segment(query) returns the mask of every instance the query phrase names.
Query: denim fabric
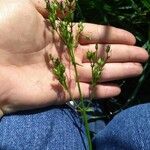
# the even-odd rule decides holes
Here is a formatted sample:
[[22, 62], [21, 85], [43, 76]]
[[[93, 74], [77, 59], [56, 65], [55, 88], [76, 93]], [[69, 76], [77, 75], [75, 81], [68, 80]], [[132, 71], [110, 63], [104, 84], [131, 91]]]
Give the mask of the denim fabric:
[[64, 107], [48, 107], [50, 108], [41, 109], [33, 111], [28, 111], [20, 112], [16, 114], [10, 116], [6, 116], [1, 120], [0, 125], [0, 150], [83, 150], [87, 149], [87, 141], [85, 137], [84, 128], [81, 121], [75, 112], [71, 109], [66, 106], [62, 106]]
[[145, 104], [127, 109], [114, 117], [112, 121], [101, 131], [98, 133], [93, 141], [93, 142], [95, 149], [96, 150], [150, 150], [150, 104]]
[[[26, 112], [26, 111], [15, 114], [10, 116], [6, 116], [1, 120], [0, 125], [0, 150], [83, 150], [88, 149], [84, 128], [81, 121], [76, 113], [71, 109], [66, 106], [61, 107], [51, 107], [43, 109], [31, 111]], [[98, 127], [101, 131], [98, 132], [93, 141], [94, 149], [97, 150], [150, 150], [150, 104], [146, 104], [144, 105], [140, 105], [126, 110], [115, 116], [113, 120], [102, 130], [99, 127], [97, 121], [97, 125], [92, 125], [92, 129], [97, 131]], [[99, 124], [103, 129], [104, 125], [103, 122], [99, 122]]]

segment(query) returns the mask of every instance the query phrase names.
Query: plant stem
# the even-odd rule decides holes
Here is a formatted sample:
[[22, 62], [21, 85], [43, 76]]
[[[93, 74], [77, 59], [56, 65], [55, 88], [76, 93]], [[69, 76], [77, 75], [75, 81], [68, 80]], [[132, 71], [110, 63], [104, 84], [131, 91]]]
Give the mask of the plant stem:
[[[89, 150], [92, 150], [92, 144], [91, 139], [89, 126], [88, 122], [88, 118], [85, 110], [84, 108], [83, 111], [81, 111], [83, 118], [86, 131], [86, 133], [88, 141], [89, 146]], [[83, 102], [83, 104], [84, 104], [84, 103]]]
[[[72, 24], [73, 18], [73, 11], [75, 10], [72, 10], [71, 5], [73, 1], [74, 0], [66, 0], [65, 3], [69, 10], [68, 11], [68, 15], [64, 18], [63, 22], [61, 19], [57, 18], [57, 9], [59, 9], [59, 5], [57, 1], [55, 0], [50, 4], [48, 0], [47, 7], [47, 9], [48, 7], [50, 12], [49, 19], [49, 20], [53, 28], [58, 34], [61, 38], [64, 43], [67, 47], [69, 56], [74, 69], [75, 74], [75, 78], [78, 89], [80, 99], [81, 103], [81, 109], [80, 106], [79, 106], [81, 114], [83, 118], [83, 121], [85, 126], [86, 134], [88, 141], [89, 146], [89, 150], [92, 150], [92, 145], [90, 133], [88, 121], [88, 117], [87, 116], [85, 107], [82, 93], [80, 85], [79, 76], [77, 69], [77, 64], [75, 58], [75, 51], [78, 44], [78, 39], [79, 35], [83, 29], [83, 27], [80, 23], [78, 27], [79, 30], [76, 37], [74, 39], [73, 32], [73, 22]], [[58, 76], [59, 83], [60, 82], [66, 91], [69, 93], [71, 100], [73, 100], [73, 98], [70, 90], [69, 89], [67, 84], [66, 83], [65, 76], [63, 79], [60, 73], [64, 73], [65, 71], [64, 67], [61, 66], [64, 66], [60, 63], [58, 67], [56, 66], [58, 70], [57, 72], [57, 69], [54, 73]], [[60, 21], [57, 26], [56, 21], [56, 20], [57, 19]]]
[[81, 111], [81, 115], [82, 114], [85, 127], [87, 137], [89, 146], [89, 150], [92, 150], [92, 145], [90, 133], [88, 121], [88, 119], [85, 108], [83, 97], [81, 90], [80, 84], [79, 81], [79, 76], [77, 70], [76, 63], [74, 55], [74, 49], [70, 49], [70, 50], [73, 55], [72, 56], [72, 63], [74, 67], [75, 74], [77, 85], [79, 92], [81, 104], [81, 109], [82, 107]]

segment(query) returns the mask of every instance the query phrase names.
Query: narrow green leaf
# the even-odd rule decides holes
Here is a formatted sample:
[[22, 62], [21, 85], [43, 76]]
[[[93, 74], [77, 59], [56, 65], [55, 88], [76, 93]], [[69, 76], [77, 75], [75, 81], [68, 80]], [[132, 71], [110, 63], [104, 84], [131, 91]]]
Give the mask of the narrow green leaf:
[[150, 10], [150, 0], [141, 0], [141, 1], [145, 7], [149, 10]]

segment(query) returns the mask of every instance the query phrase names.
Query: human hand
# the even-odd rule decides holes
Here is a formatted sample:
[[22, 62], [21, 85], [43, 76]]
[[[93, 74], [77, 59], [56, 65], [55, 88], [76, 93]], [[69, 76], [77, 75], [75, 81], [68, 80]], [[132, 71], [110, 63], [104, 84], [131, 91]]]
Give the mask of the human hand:
[[[50, 54], [57, 57], [62, 56], [62, 60], [66, 65], [66, 71], [72, 73], [70, 77], [72, 80], [73, 76], [73, 70], [70, 66], [64, 46], [61, 40], [57, 34], [53, 35], [52, 29], [44, 17], [46, 16], [45, 4], [44, 1], [30, 0], [0, 0], [0, 71], [0, 107], [4, 113], [9, 113], [20, 110], [43, 107], [49, 105], [55, 105], [64, 103], [69, 101], [69, 95], [63, 91], [58, 82], [54, 77], [49, 67], [49, 61], [47, 56]], [[116, 96], [120, 93], [120, 86], [110, 83], [111, 81], [139, 75], [142, 71], [142, 67], [139, 63], [147, 60], [148, 56], [147, 52], [142, 48], [134, 46], [135, 40], [134, 36], [128, 32], [120, 29], [105, 26], [90, 24], [84, 24], [84, 30], [80, 39], [80, 43], [76, 51], [76, 59], [83, 67], [78, 66], [79, 78], [81, 87], [84, 97], [89, 97], [89, 90], [90, 84], [89, 82], [91, 78], [90, 64], [86, 58], [86, 53], [89, 49], [94, 51], [95, 43], [99, 43], [99, 56], [102, 56], [104, 52], [104, 45], [111, 44], [111, 50], [110, 57], [104, 69], [101, 80], [101, 84], [97, 84], [96, 98], [104, 98]], [[78, 98], [79, 96], [78, 90], [76, 86], [70, 86], [74, 98]], [[86, 38], [86, 36], [90, 36], [90, 40]]]

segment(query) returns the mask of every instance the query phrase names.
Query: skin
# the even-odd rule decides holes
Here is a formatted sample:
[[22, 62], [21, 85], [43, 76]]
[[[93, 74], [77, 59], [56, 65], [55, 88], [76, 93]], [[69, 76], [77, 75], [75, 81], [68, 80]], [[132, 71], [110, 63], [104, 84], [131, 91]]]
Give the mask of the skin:
[[[51, 54], [55, 57], [61, 57], [63, 63], [65, 64], [67, 77], [70, 84], [70, 89], [74, 98], [78, 98], [79, 96], [78, 90], [74, 82], [74, 72], [67, 56], [66, 49], [57, 33], [53, 33], [50, 25], [45, 18], [47, 14], [45, 7], [45, 2], [41, 0], [0, 0], [0, 71], [0, 107], [4, 113], [11, 113], [20, 110], [36, 108], [52, 105], [63, 104], [70, 100], [67, 93], [63, 91], [57, 80], [54, 77], [49, 64], [48, 55]], [[141, 74], [142, 70], [141, 62], [145, 62], [148, 58], [147, 52], [142, 48], [134, 46], [135, 42], [135, 37], [130, 33], [124, 30], [106, 26], [84, 23], [84, 30], [79, 40], [79, 45], [77, 48], [75, 53], [76, 61], [85, 67], [78, 66], [79, 78], [82, 92], [84, 97], [89, 97], [89, 91], [91, 76], [90, 64], [86, 58], [86, 53], [88, 49], [95, 51], [95, 44], [99, 43], [98, 56], [104, 56], [104, 48], [107, 44], [111, 45], [111, 50], [110, 57], [103, 71], [101, 82], [97, 86], [95, 96], [98, 98], [106, 98], [118, 95], [121, 90], [119, 86], [113, 83], [114, 80], [117, 80], [136, 76]], [[90, 35], [90, 39], [84, 38]]]

